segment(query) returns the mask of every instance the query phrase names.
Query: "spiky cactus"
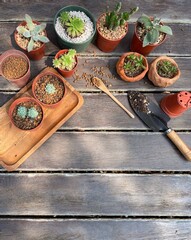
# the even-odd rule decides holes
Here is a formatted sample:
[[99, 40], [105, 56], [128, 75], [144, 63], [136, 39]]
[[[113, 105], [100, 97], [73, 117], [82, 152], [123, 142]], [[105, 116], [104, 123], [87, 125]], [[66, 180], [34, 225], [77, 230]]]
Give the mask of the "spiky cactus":
[[106, 20], [105, 25], [107, 28], [108, 29], [115, 30], [116, 28], [116, 27], [124, 25], [130, 18], [133, 14], [137, 12], [139, 9], [138, 7], [132, 8], [130, 12], [124, 12], [120, 13], [121, 7], [122, 7], [122, 3], [120, 2], [116, 4], [115, 10], [107, 13], [106, 16]]
[[25, 14], [25, 16], [26, 26], [18, 26], [17, 28], [17, 32], [26, 38], [30, 39], [29, 40], [29, 42], [27, 46], [27, 51], [29, 52], [33, 50], [34, 48], [34, 43], [39, 41], [43, 43], [45, 43], [49, 42], [49, 39], [45, 36], [41, 34], [45, 29], [46, 28], [46, 24], [44, 23], [38, 25], [34, 23], [33, 22], [32, 18], [27, 14]]
[[24, 106], [19, 106], [17, 109], [17, 114], [19, 117], [24, 119], [25, 117], [26, 119], [27, 113], [27, 108]]
[[50, 94], [54, 94], [56, 92], [56, 88], [55, 87], [52, 83], [48, 83], [45, 88], [46, 93]]

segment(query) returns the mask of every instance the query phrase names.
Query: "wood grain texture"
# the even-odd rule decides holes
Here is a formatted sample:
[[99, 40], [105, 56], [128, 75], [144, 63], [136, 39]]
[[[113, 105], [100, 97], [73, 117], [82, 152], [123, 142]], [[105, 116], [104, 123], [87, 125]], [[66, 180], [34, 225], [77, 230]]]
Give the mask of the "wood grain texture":
[[43, 174], [1, 174], [0, 179], [1, 200], [0, 211], [1, 215], [23, 216], [21, 215], [29, 216], [33, 215], [38, 216], [69, 216], [73, 215], [78, 216], [90, 216], [94, 215], [105, 216], [158, 216], [187, 216], [191, 214], [190, 204], [191, 198], [190, 194], [191, 188], [191, 175], [143, 175], [138, 175], [134, 174], [130, 175], [122, 174], [48, 174]]
[[191, 220], [156, 220], [152, 219], [148, 220], [82, 220], [71, 220], [73, 219], [65, 220], [60, 219], [58, 220], [42, 220], [44, 219], [36, 220], [30, 220], [20, 219], [22, 220], [8, 219], [9, 220], [0, 219], [0, 234], [1, 240], [6, 240], [10, 238], [16, 240], [35, 240], [33, 239], [45, 240], [49, 239], [54, 240], [101, 240], [114, 240], [118, 239], [123, 240], [149, 240], [153, 239], [162, 240], [189, 239], [191, 238]]
[[[48, 140], [18, 168], [19, 171], [95, 171], [142, 171], [146, 172], [151, 171], [190, 171], [191, 167], [190, 162], [185, 160], [173, 144], [164, 135], [156, 133], [133, 132], [127, 133], [113, 132], [109, 133], [105, 132], [69, 132], [59, 133], [57, 132]], [[190, 144], [190, 133], [178, 133], [186, 143]], [[46, 175], [47, 179], [51, 178], [51, 172], [50, 175]], [[6, 172], [1, 167], [0, 172]]]
[[[120, 131], [129, 130], [136, 131], [142, 130], [146, 131], [150, 129], [135, 115], [135, 119], [132, 119], [114, 102], [104, 93], [94, 93], [96, 94], [88, 93], [83, 93], [82, 95], [84, 98], [84, 104], [82, 108], [68, 121], [59, 129], [66, 130], [77, 130], [81, 131], [88, 130], [115, 130]], [[191, 109], [190, 109], [183, 113], [180, 117], [178, 117], [170, 120], [168, 125], [176, 130], [186, 130], [191, 131], [191, 126], [190, 121]], [[125, 107], [133, 112], [129, 104], [127, 97], [127, 93], [120, 94], [114, 93], [114, 95]], [[14, 96], [14, 94], [0, 93], [0, 107], [8, 101], [8, 100]], [[154, 101], [155, 100], [159, 104], [161, 99], [168, 94], [145, 94], [150, 98]]]
[[[54, 16], [59, 9], [63, 7], [71, 4], [71, 0], [65, 0], [63, 3], [59, 2], [53, 2], [50, 0], [45, 0], [35, 1], [31, 2], [27, 0], [19, 1], [15, 1], [5, 0], [0, 2], [1, 10], [0, 20], [5, 20], [18, 21], [22, 21], [25, 13], [31, 14], [35, 18], [39, 20], [45, 21], [49, 21], [53, 20]], [[139, 6], [139, 12], [132, 16], [130, 21], [134, 21], [143, 13], [160, 17], [166, 21], [179, 21], [190, 22], [190, 17], [189, 13], [191, 9], [189, 0], [176, 0], [176, 2], [172, 2], [171, 0], [167, 0], [163, 1], [157, 0], [150, 5], [150, 1], [143, 1], [139, 0], [135, 2], [132, 0], [128, 1], [122, 0], [122, 5], [124, 10], [128, 10], [135, 6]], [[96, 18], [107, 9], [107, 6], [110, 6], [110, 10], [114, 8], [116, 3], [108, 0], [104, 1], [99, 0], [95, 2], [86, 0], [85, 1], [77, 0], [73, 0], [71, 5], [79, 5], [88, 9]], [[7, 19], [7, 12], [9, 17]], [[41, 13], [43, 8], [43, 14]]]
[[[191, 55], [191, 51], [189, 43], [190, 43], [189, 39], [191, 38], [190, 24], [171, 24], [167, 24], [172, 28], [173, 32], [173, 36], [168, 37], [166, 41], [160, 46], [153, 51], [150, 56], [154, 55], [158, 55], [167, 54], [173, 56], [181, 56], [185, 55], [187, 56]], [[15, 48], [19, 50], [14, 40], [13, 34], [15, 30], [19, 23], [11, 22], [0, 22], [1, 43], [0, 48], [0, 53], [1, 53], [11, 48]], [[46, 56], [53, 55], [60, 48], [57, 42], [56, 35], [53, 27], [53, 23], [47, 23], [47, 34], [50, 40], [50, 42], [46, 44]], [[129, 29], [127, 34], [125, 38], [124, 38], [116, 49], [116, 50], [111, 53], [106, 54], [110, 56], [115, 55], [119, 55], [130, 50], [130, 46], [131, 40], [133, 36], [134, 30], [134, 24], [129, 24]], [[101, 55], [105, 55], [105, 53], [101, 51], [97, 48], [95, 43], [89, 46], [83, 54], [85, 55], [87, 54], [94, 55], [96, 54]], [[187, 37], [185, 39], [185, 33]]]

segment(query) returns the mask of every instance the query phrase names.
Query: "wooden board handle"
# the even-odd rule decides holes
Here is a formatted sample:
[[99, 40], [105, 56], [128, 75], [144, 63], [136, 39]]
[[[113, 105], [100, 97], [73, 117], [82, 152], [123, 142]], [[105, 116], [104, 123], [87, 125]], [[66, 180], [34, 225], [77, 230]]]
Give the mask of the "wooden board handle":
[[186, 159], [191, 161], [191, 149], [189, 149], [189, 148], [177, 134], [174, 130], [172, 130], [168, 132], [167, 133], [168, 138], [169, 138], [176, 146], [185, 157]]

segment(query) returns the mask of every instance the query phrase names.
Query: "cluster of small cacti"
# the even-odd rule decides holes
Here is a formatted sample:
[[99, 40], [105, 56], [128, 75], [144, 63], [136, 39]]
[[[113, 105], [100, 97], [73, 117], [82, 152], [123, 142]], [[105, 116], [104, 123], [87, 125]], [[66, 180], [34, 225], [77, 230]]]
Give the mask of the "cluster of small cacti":
[[45, 29], [46, 28], [46, 24], [44, 23], [38, 25], [34, 23], [33, 22], [32, 18], [27, 14], [25, 14], [25, 16], [26, 26], [18, 26], [16, 31], [24, 37], [30, 39], [28, 44], [27, 47], [27, 51], [29, 52], [33, 50], [34, 48], [34, 43], [39, 41], [43, 43], [45, 43], [49, 42], [49, 39], [45, 36], [41, 34]]
[[39, 114], [37, 110], [35, 109], [37, 108], [32, 107], [27, 109], [27, 107], [23, 106], [19, 106], [17, 109], [17, 114], [19, 117], [24, 119], [28, 117], [29, 118], [35, 119], [38, 115]]
[[166, 60], [167, 61], [161, 61], [163, 60], [159, 61], [158, 60], [157, 67], [157, 71], [160, 76], [163, 77], [173, 78], [177, 73], [178, 72], [178, 68], [172, 63], [171, 62]]
[[68, 49], [70, 50], [66, 53], [62, 55], [58, 58], [53, 60], [53, 65], [56, 69], [57, 68], [68, 70], [72, 70], [75, 67], [76, 63], [75, 54], [76, 56], [76, 50], [74, 49]]
[[131, 16], [132, 15], [137, 12], [139, 8], [138, 7], [132, 8], [130, 12], [124, 12], [120, 13], [121, 7], [122, 7], [122, 3], [120, 2], [118, 3], [117, 3], [114, 11], [108, 12], [107, 12], [106, 16], [106, 20], [105, 25], [108, 29], [115, 30], [116, 28], [116, 27], [124, 25], [127, 22]]
[[137, 71], [139, 69], [143, 69], [143, 70], [145, 69], [144, 60], [142, 56], [137, 56], [133, 54], [131, 54], [126, 57], [127, 58], [127, 62], [125, 63], [124, 64], [124, 69], [128, 71]]
[[160, 32], [163, 32], [161, 33], [172, 35], [172, 31], [170, 27], [165, 25], [162, 25], [161, 23], [161, 19], [155, 17], [152, 19], [148, 16], [144, 14], [139, 18], [137, 19], [138, 23], [142, 24], [144, 29], [143, 46], [144, 47], [150, 44], [156, 43], [159, 37]]
[[75, 16], [71, 16], [68, 12], [62, 12], [60, 15], [60, 20], [66, 30], [67, 34], [71, 37], [73, 38], [78, 37], [85, 31], [85, 24], [83, 20]]
[[54, 94], [56, 91], [55, 87], [52, 83], [48, 83], [45, 88], [46, 93], [50, 94]]

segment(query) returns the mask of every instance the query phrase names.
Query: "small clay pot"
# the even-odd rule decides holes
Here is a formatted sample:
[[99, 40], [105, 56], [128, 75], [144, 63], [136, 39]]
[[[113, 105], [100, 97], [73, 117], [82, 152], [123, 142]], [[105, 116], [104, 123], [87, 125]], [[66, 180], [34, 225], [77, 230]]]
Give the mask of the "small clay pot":
[[[18, 129], [24, 131], [37, 131], [35, 130], [39, 129], [42, 124], [44, 116], [44, 112], [42, 107], [34, 98], [30, 97], [22, 97], [20, 98], [19, 98], [12, 102], [12, 103], [9, 108], [8, 113], [10, 119], [12, 124]], [[14, 120], [12, 115], [15, 108], [18, 104], [22, 103], [25, 102], [34, 102], [41, 108], [42, 114], [42, 118], [41, 122], [37, 125], [38, 126], [32, 129], [24, 130], [20, 128], [16, 125], [15, 124]]]
[[[78, 63], [78, 60], [76, 55], [75, 57], [76, 63], [75, 67], [71, 70], [66, 70], [59, 68], [58, 69], [59, 72], [65, 77], [71, 77], [74, 73], [77, 67]], [[68, 52], [68, 49], [64, 49], [62, 50], [61, 50], [55, 55], [55, 59], [57, 59], [62, 55], [63, 55]]]
[[104, 14], [100, 16], [98, 20], [96, 25], [97, 31], [97, 38], [96, 42], [97, 46], [101, 51], [106, 52], [110, 52], [114, 51], [121, 41], [126, 35], [128, 31], [128, 25], [126, 22], [126, 33], [121, 37], [115, 40], [111, 40], [104, 37], [99, 29], [98, 25], [100, 21], [100, 20]]
[[176, 117], [181, 115], [182, 114], [191, 107], [191, 93], [184, 91], [174, 94], [171, 94], [165, 97], [161, 100], [160, 105], [162, 109], [165, 113], [171, 117]]
[[129, 53], [124, 53], [119, 59], [116, 65], [116, 68], [117, 72], [122, 79], [129, 82], [133, 82], [140, 81], [146, 74], [148, 70], [148, 62], [146, 58], [142, 55], [144, 63], [145, 69], [138, 75], [134, 77], [130, 77], [125, 74], [124, 67], [124, 61], [126, 57], [127, 56], [133, 54], [137, 56], [141, 56], [141, 54], [134, 52], [127, 52]]
[[[44, 72], [46, 73], [42, 73], [36, 76], [37, 77], [33, 80], [32, 87], [32, 92], [35, 99], [41, 104], [45, 107], [55, 108], [61, 103], [63, 99], [66, 94], [66, 88], [65, 84], [63, 80], [59, 75], [60, 74], [49, 72]], [[35, 92], [36, 91], [37, 83], [37, 81], [42, 77], [47, 75], [51, 75], [57, 77], [59, 79], [61, 83], [63, 83], [64, 88], [64, 92], [62, 97], [58, 102], [50, 104], [42, 102], [41, 99], [39, 99]]]
[[[45, 54], [45, 43], [42, 43], [41, 47], [40, 47], [29, 52], [26, 49], [19, 45], [18, 41], [17, 40], [17, 34], [18, 34], [17, 30], [15, 30], [14, 35], [15, 42], [17, 43], [17, 44], [25, 53], [31, 60], [40, 60]], [[24, 26], [26, 25], [26, 21], [24, 21], [18, 26]], [[41, 24], [37, 21], [33, 21], [33, 23], [37, 23], [35, 24], [39, 25]], [[46, 37], [47, 35], [47, 34], [45, 30], [44, 31]]]
[[130, 48], [131, 51], [137, 52], [145, 56], [146, 56], [151, 52], [157, 47], [161, 45], [166, 39], [167, 38], [166, 33], [164, 38], [160, 43], [150, 44], [144, 47], [143, 46], [142, 47], [143, 43], [139, 38], [137, 34], [136, 28], [137, 30], [138, 21], [135, 26], [134, 33], [131, 43]]
[[[1, 75], [5, 78], [11, 83], [16, 86], [20, 88], [24, 86], [25, 86], [28, 81], [30, 77], [30, 62], [27, 56], [22, 52], [14, 49], [11, 49], [3, 53], [0, 57], [0, 75]], [[3, 66], [4, 68], [5, 61], [10, 57], [19, 57], [23, 58], [26, 62], [28, 66], [28, 68], [26, 72], [23, 76], [20, 77], [15, 79], [16, 78], [6, 78], [8, 77], [4, 75]], [[18, 69], [18, 64], [14, 69], [13, 67], [13, 71], [16, 71], [17, 67]]]
[[[181, 73], [177, 63], [170, 57], [164, 56], [160, 56], [153, 60], [153, 61], [150, 65], [148, 73], [148, 77], [151, 82], [156, 86], [161, 87], [166, 87], [170, 86], [176, 82], [179, 78]], [[178, 71], [176, 75], [172, 78], [168, 78], [162, 77], [158, 74], [157, 67], [157, 63], [162, 60], [163, 61], [168, 61], [170, 62], [177, 67]]]

